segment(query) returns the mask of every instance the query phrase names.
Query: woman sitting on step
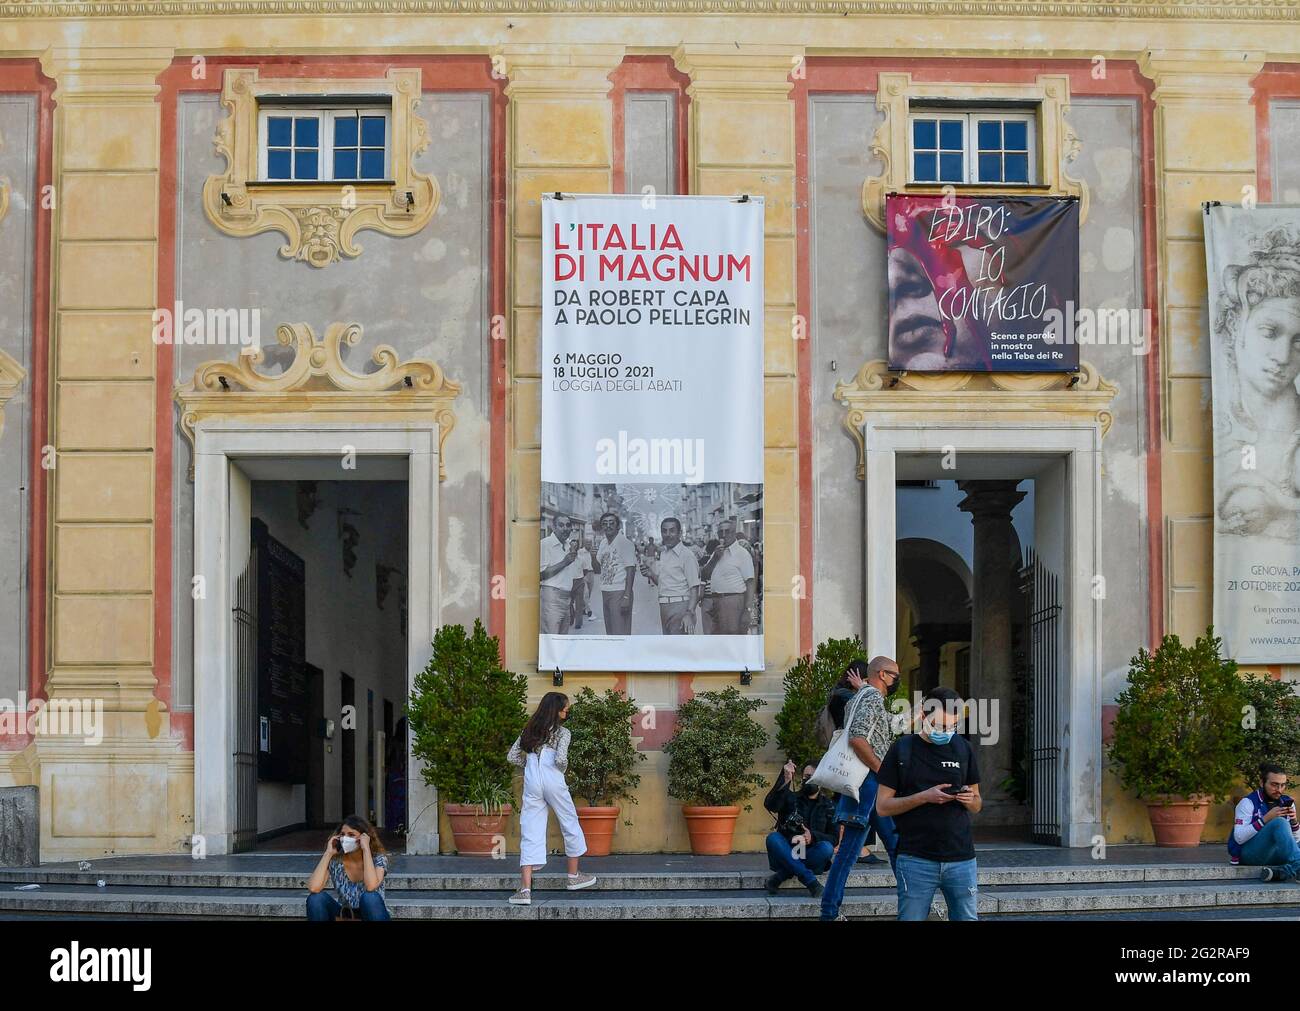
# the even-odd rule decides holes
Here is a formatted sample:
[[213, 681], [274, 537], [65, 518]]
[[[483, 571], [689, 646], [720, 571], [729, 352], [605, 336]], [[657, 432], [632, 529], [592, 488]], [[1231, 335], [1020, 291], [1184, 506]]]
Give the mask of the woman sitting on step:
[[[388, 863], [384, 848], [375, 829], [366, 819], [355, 814], [344, 819], [337, 833], [331, 836], [321, 859], [308, 882], [307, 917], [309, 921], [333, 921], [343, 913], [346, 918], [368, 920], [390, 920], [384, 898], [384, 884]], [[332, 884], [337, 900], [324, 890]]]

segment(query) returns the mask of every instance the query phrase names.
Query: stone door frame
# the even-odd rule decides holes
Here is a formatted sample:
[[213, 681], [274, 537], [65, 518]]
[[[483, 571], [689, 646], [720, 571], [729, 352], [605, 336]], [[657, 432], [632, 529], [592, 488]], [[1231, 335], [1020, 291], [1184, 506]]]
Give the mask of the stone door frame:
[[[201, 419], [195, 426], [195, 573], [206, 577], [204, 595], [195, 601], [194, 630], [194, 833], [202, 838], [208, 854], [228, 854], [233, 837], [235, 724], [233, 646], [230, 614], [235, 570], [231, 485], [232, 471], [241, 459], [339, 458], [344, 446], [353, 447], [357, 457], [399, 457], [407, 460], [409, 613], [407, 643], [408, 689], [429, 659], [438, 606], [438, 505], [440, 424], [432, 412], [422, 419], [375, 423], [295, 419], [216, 417]], [[414, 755], [408, 755], [408, 853], [438, 853], [437, 793], [423, 782]], [[247, 502], [234, 508], [247, 512]]]
[[896, 656], [896, 479], [898, 455], [957, 453], [1014, 456], [1053, 457], [1065, 461], [1065, 481], [1057, 492], [1036, 496], [1036, 509], [1063, 509], [1065, 531], [1062, 585], [1063, 611], [1062, 704], [1061, 834], [1064, 846], [1089, 846], [1101, 831], [1101, 786], [1103, 766], [1100, 697], [1101, 600], [1093, 599], [1093, 579], [1101, 570], [1101, 443], [1104, 427], [1095, 419], [1022, 422], [919, 423], [919, 417], [868, 413], [862, 424], [863, 445], [866, 643], [870, 652]]

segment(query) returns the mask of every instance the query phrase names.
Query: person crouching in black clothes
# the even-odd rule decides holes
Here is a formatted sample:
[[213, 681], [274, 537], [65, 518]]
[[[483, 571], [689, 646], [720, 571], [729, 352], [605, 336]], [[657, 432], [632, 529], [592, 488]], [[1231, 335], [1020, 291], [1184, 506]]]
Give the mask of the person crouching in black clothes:
[[773, 872], [765, 881], [765, 889], [774, 896], [783, 882], [792, 877], [798, 878], [812, 896], [818, 897], [823, 889], [816, 877], [830, 866], [834, 850], [834, 804], [830, 797], [808, 782], [816, 768], [810, 764], [803, 769], [802, 788], [796, 791], [794, 785], [795, 763], [788, 760], [764, 801], [764, 807], [775, 816], [776, 826], [766, 839], [769, 866]]

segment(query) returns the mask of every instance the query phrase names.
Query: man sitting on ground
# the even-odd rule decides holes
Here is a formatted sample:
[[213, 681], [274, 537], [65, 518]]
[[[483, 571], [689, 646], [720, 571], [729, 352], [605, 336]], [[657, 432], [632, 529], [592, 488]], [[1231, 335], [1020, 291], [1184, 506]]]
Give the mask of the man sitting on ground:
[[1231, 863], [1263, 867], [1259, 878], [1263, 881], [1293, 881], [1300, 877], [1300, 826], [1294, 801], [1283, 792], [1287, 785], [1287, 775], [1280, 765], [1264, 762], [1260, 767], [1261, 786], [1240, 801], [1236, 809], [1233, 830], [1227, 842]]

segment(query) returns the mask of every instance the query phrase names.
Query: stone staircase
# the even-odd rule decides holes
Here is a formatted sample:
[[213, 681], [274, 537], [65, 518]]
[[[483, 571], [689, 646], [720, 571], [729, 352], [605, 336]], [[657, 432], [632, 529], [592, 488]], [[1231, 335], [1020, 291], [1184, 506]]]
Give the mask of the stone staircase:
[[[563, 888], [562, 860], [553, 858], [549, 872], [535, 876], [533, 905], [513, 908], [505, 900], [517, 884], [515, 862], [452, 856], [398, 856], [387, 879], [386, 900], [395, 918], [444, 920], [554, 919], [775, 920], [816, 918], [819, 903], [791, 881], [774, 897], [763, 891], [767, 861], [758, 853], [706, 858], [683, 855], [621, 855], [585, 861], [584, 868], [601, 876], [596, 888], [570, 893]], [[1300, 885], [1259, 883], [1256, 869], [1230, 867], [1218, 845], [1180, 851], [1111, 846], [1106, 860], [1092, 860], [1089, 851], [1037, 847], [1007, 847], [980, 850], [980, 917], [1015, 919], [1300, 919]], [[253, 853], [194, 861], [182, 856], [101, 858], [85, 872], [72, 863], [0, 870], [0, 918], [106, 918], [303, 919], [306, 881], [318, 857], [304, 853]], [[897, 911], [892, 877], [886, 865], [861, 866], [851, 875], [843, 911], [850, 919], [893, 919]], [[939, 898], [932, 916], [945, 915]]]

